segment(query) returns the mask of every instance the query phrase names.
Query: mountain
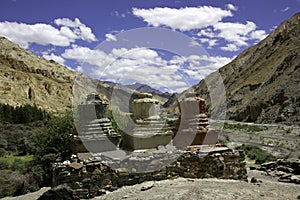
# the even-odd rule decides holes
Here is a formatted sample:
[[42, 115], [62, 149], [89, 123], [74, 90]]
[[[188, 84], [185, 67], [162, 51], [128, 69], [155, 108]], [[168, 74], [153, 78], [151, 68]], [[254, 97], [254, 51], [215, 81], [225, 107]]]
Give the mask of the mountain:
[[[221, 92], [218, 96], [213, 90], [223, 87], [216, 83], [222, 80], [226, 91], [226, 98], [223, 102], [227, 104], [226, 118], [239, 121], [245, 121], [263, 123], [275, 123], [300, 124], [300, 28], [300, 13], [297, 13], [289, 19], [283, 22], [266, 38], [262, 41], [246, 50], [239, 55], [230, 63], [221, 68], [204, 79], [192, 88], [203, 97], [208, 100], [209, 114], [221, 112], [220, 106], [222, 102], [221, 97]], [[213, 98], [214, 104], [213, 106], [211, 97]]]
[[137, 82], [135, 83], [130, 85], [126, 85], [126, 87], [130, 88], [137, 91], [144, 93], [148, 93], [159, 96], [164, 98], [168, 98], [167, 99], [171, 97], [171, 94], [167, 92], [164, 93], [160, 91], [149, 86], [150, 85], [142, 84]]
[[39, 57], [27, 51], [3, 37], [0, 37], [0, 96], [1, 94], [0, 102], [14, 106], [28, 104], [33, 105], [53, 113], [61, 113], [71, 109], [72, 93], [72, 89], [73, 81], [76, 75], [76, 73], [61, 65], [52, 60], [49, 61]]
[[18, 106], [27, 104], [34, 105], [47, 111], [53, 113], [63, 113], [72, 109], [72, 104], [76, 105], [84, 102], [88, 94], [92, 92], [97, 92], [103, 99], [114, 99], [114, 104], [124, 111], [128, 112], [128, 106], [133, 99], [143, 97], [146, 95], [132, 89], [110, 83], [105, 84], [101, 81], [93, 79], [77, 73], [59, 64], [52, 60], [49, 61], [39, 57], [30, 52], [27, 51], [3, 37], [0, 37], [0, 103], [8, 104], [14, 106]]

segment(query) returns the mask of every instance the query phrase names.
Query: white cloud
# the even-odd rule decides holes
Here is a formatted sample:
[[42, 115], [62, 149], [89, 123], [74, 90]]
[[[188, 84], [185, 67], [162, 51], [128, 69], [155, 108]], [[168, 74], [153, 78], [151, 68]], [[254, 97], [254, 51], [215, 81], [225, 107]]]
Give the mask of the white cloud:
[[277, 27], [276, 25], [274, 26], [270, 29], [271, 32], [275, 30]]
[[115, 11], [110, 14], [117, 17], [125, 18], [126, 16], [126, 14], [125, 13], [121, 13], [117, 11]]
[[266, 31], [262, 30], [257, 30], [255, 31], [254, 31], [250, 34], [251, 38], [251, 39], [258, 40], [262, 40], [266, 38], [267, 36]]
[[238, 9], [238, 7], [233, 5], [234, 4], [226, 4], [227, 9], [235, 11], [239, 10]]
[[227, 22], [225, 23], [221, 22], [214, 25], [214, 29], [221, 32], [216, 36], [219, 37], [224, 38], [225, 40], [229, 42], [233, 42], [236, 46], [246, 46], [248, 45], [246, 41], [248, 40], [248, 34], [253, 31], [256, 30], [256, 24], [252, 22], [248, 21], [247, 22], [246, 24], [236, 23]]
[[231, 61], [231, 58], [221, 57], [214, 57], [193, 55], [186, 57], [175, 56], [169, 60], [166, 60], [161, 57], [157, 51], [150, 49], [140, 47], [129, 49], [124, 48], [118, 49], [112, 49], [112, 52], [106, 53], [98, 49], [93, 50], [86, 47], [81, 47], [73, 45], [71, 49], [67, 49], [62, 55], [64, 58], [71, 59], [81, 62], [76, 71], [104, 80], [108, 80], [126, 84], [137, 82], [148, 84], [156, 88], [166, 88], [170, 91], [175, 92], [180, 92], [191, 86], [187, 81], [192, 79], [196, 82], [198, 82], [212, 72]]
[[209, 6], [202, 6], [200, 7], [187, 7], [178, 9], [165, 7], [163, 8], [158, 7], [149, 9], [145, 9], [133, 8], [133, 13], [135, 16], [143, 18], [143, 20], [154, 27], [165, 26], [171, 27], [173, 29], [178, 29], [182, 31], [186, 31], [203, 28], [214, 24], [220, 21], [225, 17], [233, 16], [231, 11]]
[[74, 46], [73, 44], [71, 49], [66, 49], [62, 56], [63, 57], [67, 59], [71, 59], [75, 60], [79, 62], [83, 62], [98, 66], [105, 67], [109, 64], [114, 61], [114, 58], [111, 56], [102, 51], [98, 50], [94, 50], [90, 49], [87, 47], [83, 47], [75, 45]]
[[75, 18], [73, 22], [70, 18], [57, 18], [59, 19], [55, 19], [54, 22], [55, 24], [62, 27], [62, 28], [67, 27], [72, 29], [72, 31], [76, 37], [75, 39], [81, 39], [85, 41], [97, 41], [96, 37], [95, 36], [92, 32], [92, 29], [84, 24], [77, 18]]
[[77, 66], [75, 70], [80, 73], [83, 73], [84, 71], [83, 67], [81, 66]]
[[117, 41], [117, 39], [115, 35], [111, 34], [107, 33], [109, 34], [105, 34], [106, 40], [109, 41]]
[[[207, 43], [209, 49], [214, 47], [225, 42], [225, 44], [220, 48], [225, 51], [237, 51], [242, 47], [248, 46], [250, 42], [255, 43], [265, 38], [267, 35], [264, 30], [258, 30], [256, 25], [254, 22], [248, 21], [246, 23], [236, 22], [224, 22], [224, 17], [233, 17], [232, 11], [237, 11], [238, 7], [232, 4], [226, 4], [227, 11], [220, 8], [208, 6], [192, 7], [179, 8], [179, 9], [164, 7], [160, 7], [145, 9], [133, 8], [132, 12], [136, 16], [141, 18], [150, 25], [156, 27], [165, 26], [182, 31], [200, 30], [196, 35], [200, 38], [196, 39], [203, 43]], [[190, 45], [197, 45], [195, 42]]]
[[228, 44], [225, 46], [221, 47], [221, 50], [226, 51], [232, 52], [237, 51], [240, 49], [239, 47], [234, 44]]
[[63, 26], [75, 28], [79, 27], [83, 25], [78, 18], [74, 18], [76, 19], [73, 21], [71, 19], [67, 18], [57, 18], [59, 19], [55, 19], [54, 22], [55, 24], [59, 26]]
[[188, 74], [190, 78], [196, 80], [200, 80], [206, 77], [206, 76], [227, 64], [232, 60], [232, 58], [217, 56], [213, 56], [201, 55], [203, 56], [195, 55], [190, 55], [192, 56], [184, 57], [180, 56], [176, 56], [169, 62], [175, 65], [179, 65], [181, 69], [184, 69], [183, 72]]
[[202, 38], [200, 38], [201, 43], [207, 43], [208, 44], [208, 48], [211, 48], [217, 45], [218, 40], [216, 39]]
[[291, 9], [289, 8], [291, 7], [286, 6], [288, 7], [284, 7], [286, 8], [280, 10], [281, 12], [285, 12]]
[[73, 41], [69, 39], [65, 36], [61, 34], [59, 30], [56, 29], [50, 25], [44, 24], [37, 24], [31, 25], [22, 23], [12, 22], [0, 22], [0, 35], [7, 37], [9, 39], [25, 48], [28, 48], [30, 43], [35, 43], [43, 45], [46, 45], [51, 44], [57, 46], [68, 46]]
[[47, 59], [48, 60], [53, 60], [62, 65], [66, 64], [65, 63], [64, 57], [63, 59], [61, 56], [58, 56], [53, 53], [49, 54], [43, 53], [43, 58]]
[[251, 40], [256, 40], [253, 42], [257, 42], [263, 39], [267, 36], [266, 31], [262, 30], [257, 30], [257, 27], [255, 23], [248, 20], [245, 24], [237, 22], [233, 23], [234, 22], [219, 22], [215, 24], [210, 27], [200, 30], [197, 34], [199, 40], [203, 43], [207, 43], [209, 49], [219, 44], [219, 40], [221, 39], [225, 40], [225, 46], [222, 46], [220, 49], [224, 51], [237, 51], [244, 46], [248, 46]]
[[215, 37], [215, 34], [211, 28], [208, 28], [206, 29], [199, 30], [201, 31], [196, 35], [200, 37], [203, 36], [211, 38]]
[[79, 19], [77, 18], [73, 21], [64, 17], [63, 19], [56, 19], [55, 22], [56, 25], [60, 26], [59, 29], [52, 26], [52, 25], [40, 23], [34, 24], [29, 24], [13, 22], [0, 22], [0, 35], [7, 37], [7, 38], [25, 48], [28, 48], [31, 43], [36, 43], [42, 45], [67, 46], [79, 39], [90, 42], [93, 41], [97, 41], [97, 40], [91, 29], [85, 25], [81, 23]]
[[200, 44], [194, 39], [190, 42], [189, 46], [193, 47], [197, 46], [201, 46], [201, 44]]

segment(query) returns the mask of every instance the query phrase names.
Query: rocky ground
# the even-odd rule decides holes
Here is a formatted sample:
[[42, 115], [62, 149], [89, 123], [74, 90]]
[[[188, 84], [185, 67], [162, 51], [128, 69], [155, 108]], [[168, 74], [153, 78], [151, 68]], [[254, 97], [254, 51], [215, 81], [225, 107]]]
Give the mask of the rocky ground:
[[[273, 155], [278, 157], [285, 158], [292, 158], [296, 159], [300, 158], [300, 126], [294, 126], [274, 125], [268, 124], [262, 125], [256, 124], [236, 123], [228, 122], [229, 125], [225, 126], [220, 136], [221, 140], [227, 140], [227, 147], [234, 148], [243, 144], [250, 144], [258, 146], [262, 149], [267, 151]], [[236, 126], [238, 124], [241, 126]]]
[[[162, 200], [160, 199], [169, 200], [185, 200], [195, 199], [214, 200], [218, 199], [223, 200], [241, 199], [246, 200], [266, 199], [286, 200], [300, 199], [300, 185], [289, 183], [284, 183], [278, 182], [276, 178], [270, 177], [259, 171], [254, 170], [248, 172], [249, 182], [244, 182], [232, 180], [210, 179], [190, 179], [180, 178], [173, 180], [166, 180], [154, 182], [145, 182], [145, 183], [132, 186], [126, 186], [112, 192], [99, 197], [95, 197], [94, 200], [120, 200], [118, 199], [135, 200], [153, 199]], [[36, 199], [49, 188], [44, 188], [37, 192], [18, 197], [7, 197], [2, 200], [31, 200]], [[250, 183], [251, 177], [255, 177], [259, 181], [256, 183]]]
[[135, 200], [154, 199], [160, 200], [162, 199], [169, 200], [185, 200], [195, 199], [214, 200], [218, 199], [223, 200], [242, 199], [246, 200], [267, 199], [276, 199], [280, 200], [293, 199], [300, 199], [300, 186], [295, 184], [281, 183], [271, 177], [263, 175], [258, 171], [249, 171], [249, 179], [254, 176], [262, 183], [250, 183], [232, 180], [210, 179], [188, 179], [180, 178], [173, 180], [167, 180], [156, 182], [149, 182], [133, 186], [127, 186], [108, 194], [93, 199], [98, 200], [125, 199]]

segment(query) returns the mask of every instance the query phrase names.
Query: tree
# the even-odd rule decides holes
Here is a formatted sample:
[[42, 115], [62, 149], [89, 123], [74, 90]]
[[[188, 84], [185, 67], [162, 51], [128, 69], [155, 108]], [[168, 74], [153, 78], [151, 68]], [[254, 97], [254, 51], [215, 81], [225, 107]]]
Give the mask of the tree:
[[69, 113], [65, 115], [58, 117], [53, 117], [49, 120], [44, 128], [33, 134], [31, 140], [33, 144], [34, 148], [34, 160], [33, 164], [41, 167], [37, 169], [44, 171], [43, 172], [43, 185], [48, 185], [51, 183], [52, 165], [55, 161], [58, 156], [61, 156], [62, 158], [69, 157], [72, 152], [73, 136], [76, 132], [75, 126], [73, 120], [72, 115], [73, 114]]

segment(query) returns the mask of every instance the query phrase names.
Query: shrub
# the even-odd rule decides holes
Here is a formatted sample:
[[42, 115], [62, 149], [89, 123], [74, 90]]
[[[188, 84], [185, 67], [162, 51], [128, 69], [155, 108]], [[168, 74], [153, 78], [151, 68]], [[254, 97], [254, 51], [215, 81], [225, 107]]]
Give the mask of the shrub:
[[5, 170], [10, 169], [10, 165], [8, 161], [6, 160], [0, 160], [0, 170]]
[[0, 148], [0, 157], [2, 157], [6, 155], [7, 153], [7, 152], [4, 148]]
[[26, 169], [25, 162], [18, 158], [15, 158], [11, 166], [11, 170], [19, 172], [21, 174], [25, 173]]
[[257, 146], [251, 145], [247, 145], [243, 144], [243, 145], [236, 148], [236, 149], [243, 150], [247, 156], [251, 159], [255, 160], [256, 162], [256, 164], [262, 164], [262, 163], [276, 160], [276, 157], [264, 150], [263, 150]]
[[268, 128], [264, 126], [264, 127], [256, 125], [240, 124], [236, 123], [238, 124], [230, 124], [226, 122], [224, 124], [224, 129], [239, 130], [245, 130], [249, 132], [259, 132], [267, 129]]

